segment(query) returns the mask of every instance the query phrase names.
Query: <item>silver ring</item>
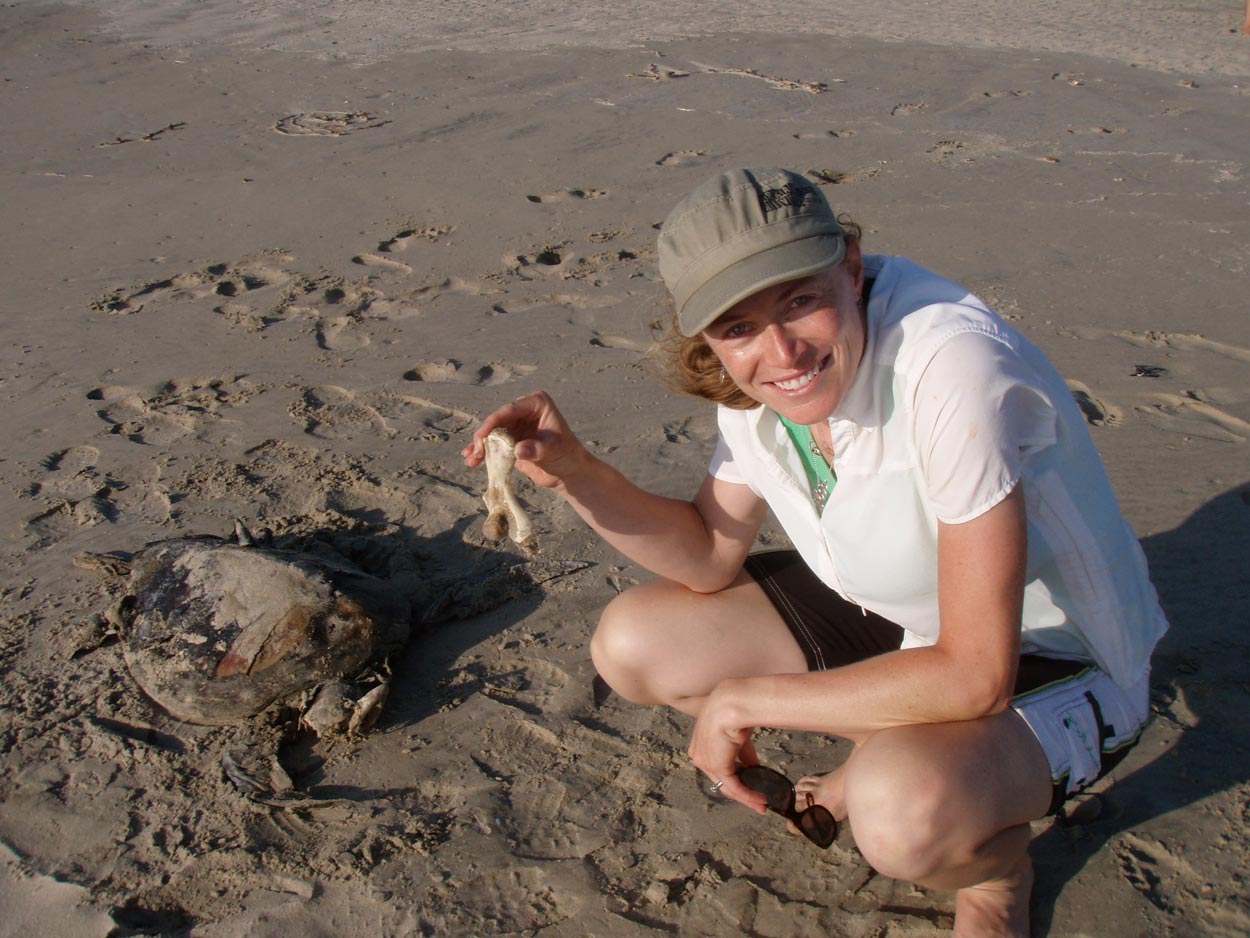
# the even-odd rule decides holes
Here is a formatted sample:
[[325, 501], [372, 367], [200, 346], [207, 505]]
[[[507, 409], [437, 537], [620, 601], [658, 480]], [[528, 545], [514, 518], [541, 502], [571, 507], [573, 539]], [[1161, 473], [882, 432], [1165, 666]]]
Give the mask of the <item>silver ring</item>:
[[718, 780], [711, 785], [709, 789], [710, 793], [716, 793], [720, 791], [724, 784], [724, 780]]

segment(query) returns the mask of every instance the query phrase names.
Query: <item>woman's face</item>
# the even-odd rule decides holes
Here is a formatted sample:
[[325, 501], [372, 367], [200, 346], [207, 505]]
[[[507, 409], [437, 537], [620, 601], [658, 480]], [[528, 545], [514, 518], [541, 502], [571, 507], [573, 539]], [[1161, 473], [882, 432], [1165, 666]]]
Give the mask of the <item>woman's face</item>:
[[745, 394], [798, 424], [811, 424], [824, 421], [836, 410], [854, 381], [865, 346], [865, 321], [859, 305], [863, 281], [862, 259], [857, 242], [851, 241], [843, 262], [816, 275], [769, 287], [741, 301], [711, 324], [703, 335], [731, 378]]

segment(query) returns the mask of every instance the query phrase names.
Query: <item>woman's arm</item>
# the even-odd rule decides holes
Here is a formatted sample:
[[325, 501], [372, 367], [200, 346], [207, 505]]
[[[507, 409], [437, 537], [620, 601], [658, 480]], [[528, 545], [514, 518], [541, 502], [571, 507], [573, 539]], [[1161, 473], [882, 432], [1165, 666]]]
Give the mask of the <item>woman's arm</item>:
[[516, 440], [516, 468], [538, 485], [558, 492], [596, 532], [623, 554], [656, 574], [700, 592], [715, 592], [727, 586], [736, 577], [766, 513], [764, 504], [747, 486], [729, 483], [707, 476], [693, 500], [670, 499], [647, 492], [588, 451], [573, 432], [548, 394], [537, 392], [514, 401], [485, 418], [463, 455], [469, 467], [482, 462], [482, 441], [496, 426], [508, 429]]
[[691, 738], [690, 757], [712, 779], [726, 779], [723, 793], [755, 808], [758, 799], [733, 778], [735, 756], [756, 726], [819, 732], [860, 740], [880, 729], [905, 724], [952, 722], [975, 719], [1004, 710], [1009, 704], [1018, 663], [1027, 543], [1027, 523], [1022, 492], [1018, 486], [1004, 499], [983, 515], [959, 525], [939, 524], [939, 601], [941, 628], [936, 645], [891, 652], [831, 671], [725, 680], [708, 697]]

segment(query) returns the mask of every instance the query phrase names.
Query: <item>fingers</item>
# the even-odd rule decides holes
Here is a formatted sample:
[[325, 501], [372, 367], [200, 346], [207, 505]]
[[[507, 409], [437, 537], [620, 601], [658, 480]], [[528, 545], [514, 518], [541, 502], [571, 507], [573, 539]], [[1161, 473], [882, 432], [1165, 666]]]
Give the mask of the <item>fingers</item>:
[[[462, 450], [461, 455], [468, 467], [475, 467], [484, 460], [484, 440], [494, 429], [502, 427], [508, 430], [519, 443], [534, 434], [546, 415], [553, 412], [558, 413], [550, 396], [543, 390], [520, 397], [489, 414], [473, 433], [470, 443]], [[521, 447], [518, 451], [518, 458], [534, 459], [534, 451]]]
[[766, 814], [767, 802], [763, 795], [745, 786], [736, 775], [731, 774], [720, 780], [724, 783], [718, 793], [747, 807], [759, 814]]
[[[740, 803], [760, 814], [766, 813], [767, 803], [765, 796], [742, 784], [735, 773], [723, 779], [724, 783], [719, 793]], [[741, 746], [737, 754], [737, 761], [740, 766], [758, 765], [760, 761], [752, 738], [748, 738]]]

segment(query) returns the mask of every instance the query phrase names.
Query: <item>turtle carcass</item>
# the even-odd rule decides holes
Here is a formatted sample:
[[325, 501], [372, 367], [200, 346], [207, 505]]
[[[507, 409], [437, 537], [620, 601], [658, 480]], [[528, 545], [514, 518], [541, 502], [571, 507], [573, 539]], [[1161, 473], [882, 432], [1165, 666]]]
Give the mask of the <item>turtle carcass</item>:
[[133, 557], [125, 598], [120, 602], [123, 653], [130, 673], [148, 696], [175, 717], [195, 724], [237, 724], [283, 698], [352, 678], [402, 647], [409, 637], [411, 611], [407, 599], [391, 584], [343, 563], [308, 554], [208, 537], [187, 537], [151, 543]]

